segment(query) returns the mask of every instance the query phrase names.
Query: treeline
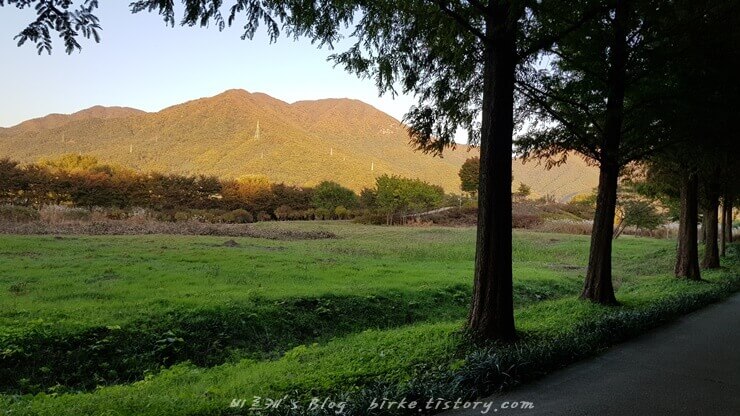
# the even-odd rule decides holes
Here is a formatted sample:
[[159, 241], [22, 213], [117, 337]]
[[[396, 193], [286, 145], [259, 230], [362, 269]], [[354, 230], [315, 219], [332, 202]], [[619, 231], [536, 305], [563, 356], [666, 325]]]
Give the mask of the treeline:
[[381, 216], [391, 223], [395, 217], [437, 207], [444, 199], [443, 188], [418, 180], [385, 175], [378, 178], [374, 188], [366, 188], [359, 194], [334, 182], [325, 181], [312, 188], [272, 183], [262, 176], [247, 176], [236, 179], [222, 179], [212, 176], [153, 173], [142, 173], [121, 167], [99, 163], [95, 157], [83, 155], [66, 155], [61, 158], [25, 165], [6, 159], [0, 160], [0, 204], [39, 208], [46, 205], [61, 205], [90, 208], [95, 207], [121, 211], [143, 208], [156, 212], [159, 219], [173, 220], [200, 219], [215, 222], [244, 222], [280, 220], [345, 219], [361, 216], [368, 218], [367, 222], [378, 222], [373, 219]]

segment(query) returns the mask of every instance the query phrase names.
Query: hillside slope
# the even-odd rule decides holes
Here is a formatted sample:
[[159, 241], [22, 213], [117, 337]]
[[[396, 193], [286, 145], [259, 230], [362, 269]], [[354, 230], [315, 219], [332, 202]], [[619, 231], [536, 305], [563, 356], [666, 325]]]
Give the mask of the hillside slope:
[[[252, 93], [242, 90], [230, 90], [216, 96], [194, 100], [151, 113], [123, 107], [95, 107], [69, 115], [54, 114], [0, 130], [0, 156], [28, 162], [69, 153], [95, 154], [101, 161], [115, 163], [145, 171], [153, 170], [187, 174], [212, 174], [224, 177], [237, 177], [247, 175], [265, 175], [272, 181], [311, 186], [323, 180], [333, 180], [357, 190], [373, 184], [376, 177], [385, 173], [419, 178], [443, 186], [447, 192], [459, 192], [458, 170], [466, 158], [477, 155], [477, 150], [462, 146], [446, 152], [443, 158], [435, 158], [412, 150], [404, 126], [394, 118], [361, 101], [346, 99], [328, 99], [287, 103], [261, 93]], [[596, 184], [597, 172], [578, 159], [572, 158], [567, 165], [548, 171], [532, 163], [524, 165], [514, 162], [515, 187], [521, 181], [530, 185], [535, 195], [553, 194], [559, 198], [590, 191]]]

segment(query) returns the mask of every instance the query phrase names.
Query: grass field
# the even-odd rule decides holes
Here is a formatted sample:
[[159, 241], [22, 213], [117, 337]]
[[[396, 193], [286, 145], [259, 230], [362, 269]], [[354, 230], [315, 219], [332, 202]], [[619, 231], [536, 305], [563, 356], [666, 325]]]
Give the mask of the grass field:
[[278, 241], [253, 238], [170, 236], [0, 236], [0, 406], [13, 414], [107, 414], [242, 414], [248, 409], [228, 407], [233, 398], [290, 396], [307, 400], [317, 394], [347, 400], [347, 413], [362, 414], [368, 398], [380, 395], [473, 395], [542, 373], [736, 290], [739, 272], [735, 248], [723, 270], [704, 273], [705, 282], [679, 281], [671, 277], [674, 241], [624, 237], [614, 243], [614, 280], [622, 306], [610, 309], [577, 300], [587, 260], [589, 237], [516, 231], [514, 240], [516, 317], [522, 340], [513, 347], [474, 344], [461, 331], [470, 296], [475, 230], [471, 228], [389, 228], [338, 222], [314, 223], [261, 223], [257, 227], [310, 231], [320, 229], [338, 235], [335, 239]]

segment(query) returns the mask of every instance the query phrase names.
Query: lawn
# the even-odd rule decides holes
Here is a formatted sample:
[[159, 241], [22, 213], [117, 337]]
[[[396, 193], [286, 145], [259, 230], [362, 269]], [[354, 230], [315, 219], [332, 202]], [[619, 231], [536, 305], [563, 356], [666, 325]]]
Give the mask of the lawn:
[[[522, 340], [513, 347], [474, 344], [461, 330], [470, 296], [475, 230], [470, 228], [411, 228], [366, 226], [342, 222], [260, 223], [256, 227], [298, 230], [324, 230], [337, 234], [335, 239], [278, 241], [250, 238], [171, 236], [0, 236], [0, 386], [3, 390], [0, 403], [14, 414], [245, 414], [253, 396], [309, 399], [315, 395], [329, 395], [347, 402], [346, 413], [363, 413], [369, 398], [379, 395], [473, 395], [538, 375], [736, 290], [739, 265], [731, 258], [722, 270], [705, 273], [706, 282], [684, 282], [671, 277], [674, 241], [623, 237], [614, 242], [614, 281], [622, 307], [604, 308], [577, 299], [587, 260], [589, 237], [525, 232], [514, 232], [516, 316]], [[248, 398], [246, 408], [228, 407], [233, 399]]]

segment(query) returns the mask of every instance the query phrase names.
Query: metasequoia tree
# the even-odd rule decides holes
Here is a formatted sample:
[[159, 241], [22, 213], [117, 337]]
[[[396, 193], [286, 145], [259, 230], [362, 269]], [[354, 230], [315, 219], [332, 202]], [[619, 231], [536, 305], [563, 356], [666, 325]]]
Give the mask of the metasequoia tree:
[[[550, 166], [565, 162], [569, 153], [575, 151], [600, 168], [599, 181], [587, 272], [581, 297], [601, 304], [616, 304], [611, 273], [611, 260], [618, 182], [621, 168], [656, 148], [664, 138], [662, 126], [644, 115], [646, 104], [659, 104], [660, 98], [656, 93], [651, 72], [659, 70], [650, 55], [662, 35], [656, 28], [658, 6], [655, 1], [629, 0], [602, 1], [604, 8], [602, 14], [569, 36], [554, 44], [548, 52], [552, 66], [531, 73], [518, 87], [534, 109], [535, 125], [519, 142], [519, 147], [525, 158], [545, 158]], [[592, 2], [582, 1], [572, 7], [576, 9]]]

